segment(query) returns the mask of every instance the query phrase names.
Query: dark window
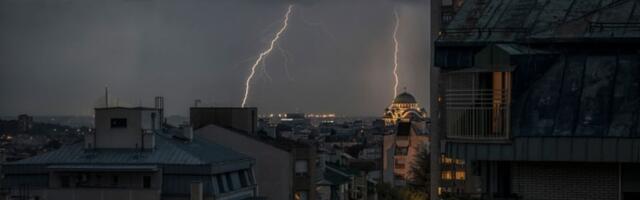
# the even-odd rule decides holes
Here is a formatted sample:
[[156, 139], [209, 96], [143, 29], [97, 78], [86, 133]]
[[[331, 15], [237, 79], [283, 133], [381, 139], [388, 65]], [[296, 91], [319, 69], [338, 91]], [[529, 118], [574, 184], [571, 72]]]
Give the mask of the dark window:
[[70, 187], [70, 180], [69, 176], [61, 176], [61, 187], [66, 188]]
[[98, 187], [102, 185], [101, 176], [100, 175], [96, 175], [96, 186], [98, 186]]
[[247, 171], [249, 181], [251, 184], [255, 184], [255, 182], [252, 171], [250, 170]]
[[150, 188], [151, 184], [151, 177], [149, 176], [143, 176], [143, 188]]
[[119, 182], [118, 177], [117, 174], [116, 176], [115, 174], [112, 178], [112, 186], [117, 186], [118, 184], [118, 180]]
[[239, 174], [239, 178], [242, 188], [244, 188], [248, 186], [247, 179], [245, 175], [245, 171], [244, 170], [240, 170], [242, 171], [239, 171], [238, 176]]
[[295, 172], [295, 175], [298, 176], [308, 176], [309, 166], [309, 161], [307, 160], [297, 160], [296, 159], [294, 168]]
[[218, 187], [220, 193], [225, 193], [225, 190], [222, 179], [222, 175], [218, 175], [216, 178]]
[[112, 118], [111, 121], [111, 128], [126, 128], [127, 126], [127, 119], [125, 118]]
[[396, 147], [395, 151], [395, 155], [400, 155], [404, 156], [408, 155], [408, 147]]
[[156, 118], [155, 120], [156, 116], [156, 113], [151, 113], [151, 122], [152, 130], [155, 130], [156, 129], [155, 124], [156, 126]]
[[234, 190], [233, 185], [232, 179], [231, 178], [230, 173], [226, 173], [225, 176], [227, 183], [227, 185], [230, 191], [233, 191]]

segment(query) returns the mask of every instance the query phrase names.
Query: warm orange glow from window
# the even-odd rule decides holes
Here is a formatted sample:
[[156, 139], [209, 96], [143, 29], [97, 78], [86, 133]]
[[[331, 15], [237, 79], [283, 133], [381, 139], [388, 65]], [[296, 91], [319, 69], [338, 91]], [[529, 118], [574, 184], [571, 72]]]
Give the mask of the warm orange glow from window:
[[456, 175], [455, 179], [458, 180], [462, 180], [462, 181], [466, 179], [466, 173], [463, 171], [456, 171], [455, 175]]
[[442, 171], [441, 176], [442, 180], [451, 180], [453, 179], [451, 171]]

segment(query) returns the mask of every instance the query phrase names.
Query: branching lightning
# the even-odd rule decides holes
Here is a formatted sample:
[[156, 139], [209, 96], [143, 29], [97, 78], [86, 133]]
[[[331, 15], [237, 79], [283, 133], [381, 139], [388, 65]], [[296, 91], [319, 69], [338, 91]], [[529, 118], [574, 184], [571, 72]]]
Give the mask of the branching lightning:
[[298, 15], [300, 16], [299, 18], [301, 21], [309, 26], [313, 27], [317, 27], [333, 41], [331, 42], [336, 42], [336, 38], [335, 38], [334, 34], [331, 33], [325, 25], [325, 24], [320, 21], [314, 22], [307, 20], [303, 12], [299, 10]]
[[280, 46], [282, 45], [278, 45], [275, 47], [277, 47], [284, 60], [284, 67], [285, 73], [287, 77], [290, 81], [294, 81], [294, 80], [289, 71], [288, 64], [290, 62], [290, 58], [289, 57], [291, 54], [287, 51]]
[[394, 9], [394, 14], [395, 22], [393, 34], [394, 48], [394, 68], [393, 72], [394, 76], [394, 93], [393, 97], [394, 99], [397, 95], [398, 86], [399, 82], [398, 73], [398, 60], [399, 46], [397, 36], [398, 31], [400, 23], [400, 21], [397, 10]]
[[289, 5], [287, 11], [284, 16], [284, 19], [282, 23], [282, 26], [271, 41], [268, 49], [260, 53], [257, 59], [251, 68], [251, 71], [245, 82], [245, 89], [244, 96], [242, 102], [241, 107], [245, 107], [247, 99], [250, 89], [250, 84], [256, 72], [256, 68], [258, 67], [265, 57], [269, 55], [274, 48], [281, 36], [286, 30], [288, 26], [288, 21], [291, 14], [292, 13], [293, 5], [291, 5], [293, 4]]

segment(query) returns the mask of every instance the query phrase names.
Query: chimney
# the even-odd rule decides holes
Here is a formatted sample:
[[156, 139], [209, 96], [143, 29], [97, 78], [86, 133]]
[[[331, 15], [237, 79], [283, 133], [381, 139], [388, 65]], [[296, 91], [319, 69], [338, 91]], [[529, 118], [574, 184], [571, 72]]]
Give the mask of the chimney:
[[195, 181], [191, 183], [190, 188], [190, 200], [203, 200], [203, 187], [202, 182], [196, 181]]

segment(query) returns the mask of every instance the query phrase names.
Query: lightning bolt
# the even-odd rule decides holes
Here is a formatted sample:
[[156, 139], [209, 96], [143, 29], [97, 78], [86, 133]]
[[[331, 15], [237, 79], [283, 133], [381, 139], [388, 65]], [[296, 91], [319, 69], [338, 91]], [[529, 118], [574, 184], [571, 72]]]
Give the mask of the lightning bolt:
[[280, 46], [282, 45], [277, 45], [277, 47], [284, 60], [284, 67], [285, 73], [288, 78], [290, 81], [294, 81], [294, 80], [289, 71], [288, 64], [290, 62], [290, 58], [289, 57], [291, 54], [287, 51]]
[[398, 86], [399, 82], [398, 73], [398, 60], [399, 46], [397, 36], [398, 31], [400, 23], [400, 21], [397, 10], [395, 8], [394, 10], [394, 14], [395, 22], [393, 34], [394, 48], [394, 69], [393, 71], [395, 83], [394, 81], [394, 94], [393, 98], [395, 98], [397, 95]]
[[282, 26], [271, 41], [268, 49], [260, 53], [257, 59], [251, 68], [251, 71], [245, 82], [245, 89], [244, 96], [242, 102], [241, 107], [245, 107], [247, 99], [250, 89], [250, 84], [256, 72], [256, 69], [258, 66], [263, 60], [263, 59], [271, 53], [281, 36], [286, 30], [288, 26], [288, 21], [293, 9], [293, 4], [289, 4], [287, 11], [284, 16], [284, 20], [283, 21]]

